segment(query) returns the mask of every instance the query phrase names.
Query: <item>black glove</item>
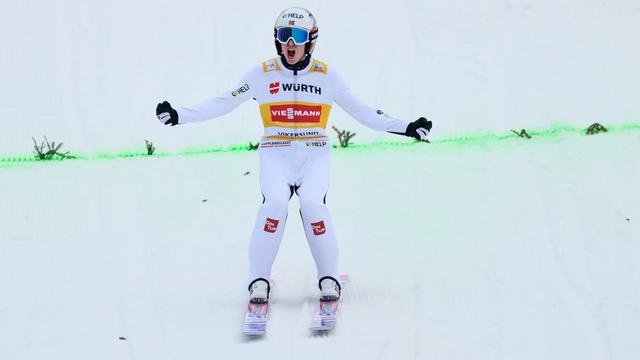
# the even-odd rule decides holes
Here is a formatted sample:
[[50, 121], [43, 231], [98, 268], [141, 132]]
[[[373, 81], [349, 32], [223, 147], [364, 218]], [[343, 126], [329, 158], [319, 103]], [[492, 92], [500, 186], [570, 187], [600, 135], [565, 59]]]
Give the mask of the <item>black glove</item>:
[[415, 121], [410, 123], [407, 127], [406, 131], [404, 135], [414, 138], [418, 140], [427, 140], [427, 137], [432, 127], [432, 122], [428, 120], [424, 117], [421, 117]]
[[176, 110], [172, 108], [169, 102], [165, 101], [158, 104], [156, 110], [156, 115], [159, 121], [160, 121], [166, 125], [170, 125], [173, 126], [178, 124], [178, 115]]

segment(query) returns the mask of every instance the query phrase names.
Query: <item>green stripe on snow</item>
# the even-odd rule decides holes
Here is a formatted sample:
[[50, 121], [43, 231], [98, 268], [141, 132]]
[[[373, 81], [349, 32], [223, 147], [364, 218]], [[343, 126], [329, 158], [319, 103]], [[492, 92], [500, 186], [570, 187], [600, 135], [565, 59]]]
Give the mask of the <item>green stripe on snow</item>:
[[[69, 161], [76, 160], [108, 160], [147, 157], [190, 156], [195, 156], [214, 153], [233, 153], [250, 151], [248, 144], [236, 144], [228, 146], [200, 147], [172, 153], [160, 151], [151, 156], [143, 151], [126, 151], [114, 153], [101, 153], [91, 156], [73, 154], [75, 158], [61, 159], [41, 160], [29, 155], [6, 156], [0, 157], [0, 168], [12, 167], [19, 164], [29, 163]], [[429, 146], [452, 144], [462, 146], [469, 145], [486, 145], [497, 142], [519, 138], [512, 131], [501, 134], [482, 132], [474, 134], [443, 137], [435, 135]], [[532, 136], [531, 140], [523, 139], [523, 141], [532, 141], [539, 137], [547, 138], [554, 137], [564, 134], [586, 135], [586, 128], [580, 128], [573, 126], [560, 124], [547, 129], [539, 130], [535, 129], [527, 130], [528, 134]], [[397, 141], [379, 141], [363, 144], [352, 144], [347, 148], [336, 148], [342, 151], [363, 150], [379, 148], [416, 146], [417, 142], [407, 139]], [[640, 124], [626, 124], [615, 126], [607, 126], [608, 131], [614, 133], [622, 133], [640, 130]], [[337, 146], [338, 142], [334, 140], [333, 147]], [[512, 129], [518, 131], [522, 129]]]

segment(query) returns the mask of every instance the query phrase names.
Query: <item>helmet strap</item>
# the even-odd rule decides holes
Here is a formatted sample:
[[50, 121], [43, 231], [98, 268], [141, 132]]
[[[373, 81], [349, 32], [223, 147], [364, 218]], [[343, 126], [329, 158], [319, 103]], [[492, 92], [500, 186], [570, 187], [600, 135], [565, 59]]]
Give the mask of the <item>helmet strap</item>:
[[283, 54], [281, 43], [276, 39], [277, 40], [274, 40], [277, 53], [280, 56], [284, 55]]

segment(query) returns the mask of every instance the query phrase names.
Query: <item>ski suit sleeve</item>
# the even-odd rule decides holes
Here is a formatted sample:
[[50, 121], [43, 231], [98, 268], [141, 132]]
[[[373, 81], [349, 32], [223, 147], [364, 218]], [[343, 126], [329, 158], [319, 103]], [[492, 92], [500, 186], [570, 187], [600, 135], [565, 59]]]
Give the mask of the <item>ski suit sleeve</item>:
[[335, 102], [351, 116], [359, 122], [368, 127], [375, 130], [391, 132], [404, 134], [408, 126], [409, 122], [394, 118], [384, 113], [380, 110], [375, 110], [364, 103], [357, 97], [353, 93], [340, 74], [332, 70], [333, 76], [332, 78], [335, 91]]
[[200, 103], [189, 107], [177, 107], [178, 119], [180, 124], [187, 123], [199, 122], [216, 118], [224, 115], [232, 111], [242, 103], [249, 99], [254, 98], [256, 72], [257, 68], [253, 68], [246, 73], [237, 86], [219, 96], [207, 99]]

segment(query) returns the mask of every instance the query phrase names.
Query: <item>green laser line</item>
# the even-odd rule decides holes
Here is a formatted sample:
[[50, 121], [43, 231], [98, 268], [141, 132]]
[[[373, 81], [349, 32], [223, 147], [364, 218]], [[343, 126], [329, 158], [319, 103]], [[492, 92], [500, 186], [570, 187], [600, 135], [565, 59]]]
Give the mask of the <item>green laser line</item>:
[[[94, 156], [76, 155], [72, 158], [55, 157], [48, 160], [37, 159], [34, 155], [4, 156], [0, 158], [0, 169], [23, 163], [55, 162], [77, 160], [102, 160], [125, 159], [145, 157], [194, 156], [216, 153], [236, 153], [252, 151], [248, 144], [235, 144], [227, 146], [202, 147], [184, 150], [175, 153], [163, 152], [156, 152], [152, 156], [142, 151], [124, 151], [116, 153], [100, 153]], [[475, 134], [444, 137], [431, 140], [430, 145], [479, 145], [484, 146], [494, 142], [516, 139], [520, 137], [512, 132], [501, 134], [497, 134], [489, 132], [480, 132]], [[528, 134], [532, 136], [531, 140], [523, 139], [523, 141], [531, 141], [538, 137], [547, 138], [556, 137], [563, 134], [577, 134], [586, 135], [586, 129], [568, 125], [558, 124], [548, 129], [538, 130], [528, 130]], [[342, 151], [359, 151], [378, 148], [400, 147], [415, 146], [421, 142], [409, 140], [403, 141], [378, 141], [362, 144], [350, 144], [346, 149], [333, 144], [334, 149]], [[640, 130], [640, 124], [627, 124], [607, 127], [608, 132], [615, 133], [622, 133]]]

